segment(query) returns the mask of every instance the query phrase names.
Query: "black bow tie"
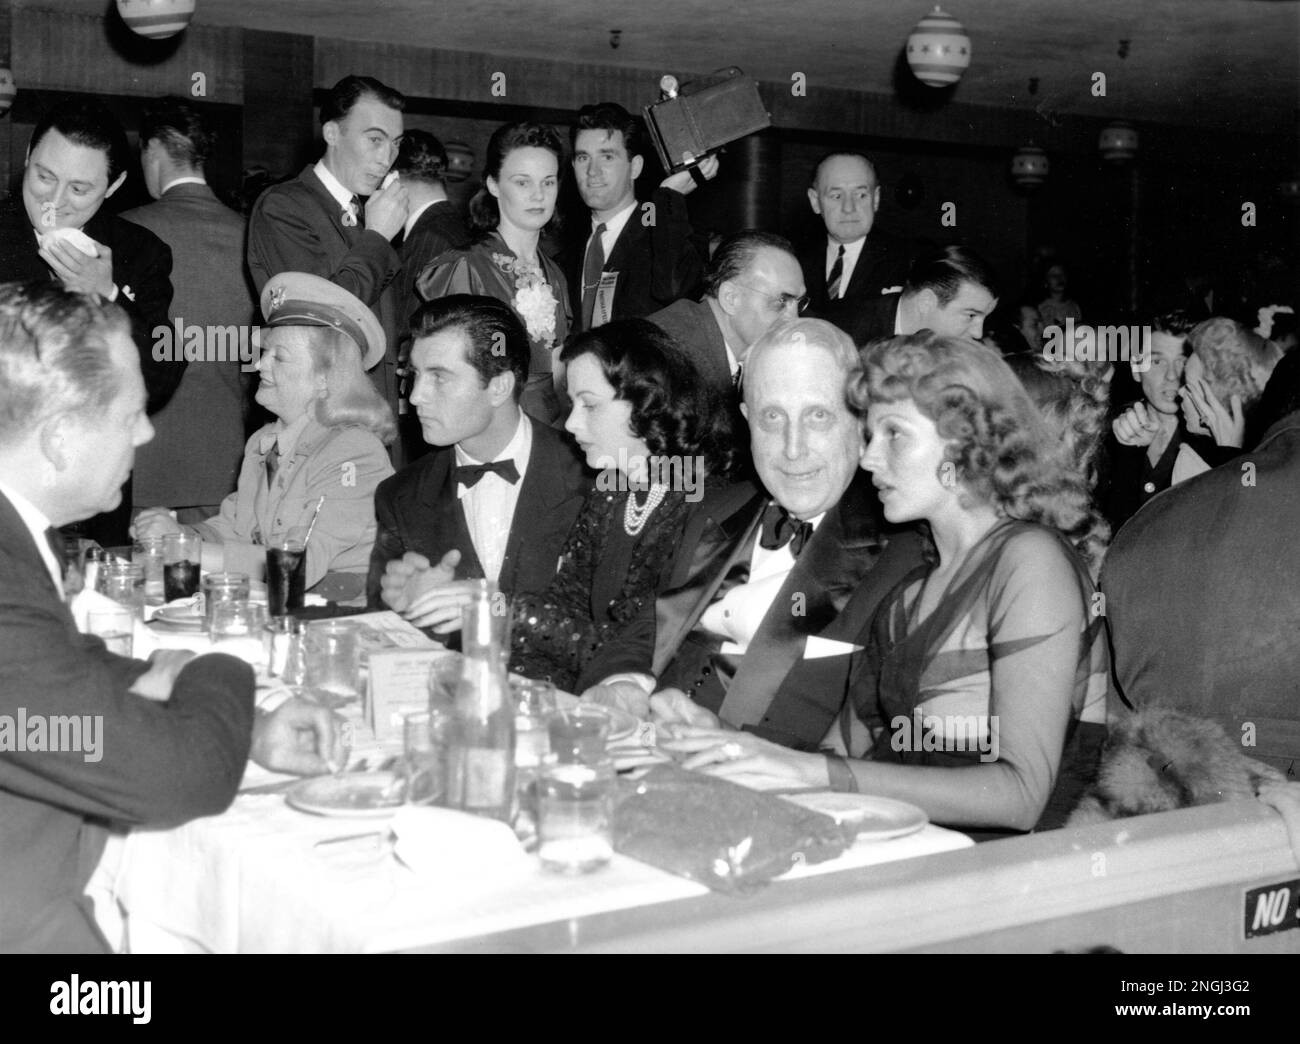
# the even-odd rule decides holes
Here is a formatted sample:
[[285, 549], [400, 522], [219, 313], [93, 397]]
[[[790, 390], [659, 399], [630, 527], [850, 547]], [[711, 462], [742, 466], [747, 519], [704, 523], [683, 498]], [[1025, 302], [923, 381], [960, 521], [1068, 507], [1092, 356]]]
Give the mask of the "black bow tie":
[[768, 506], [763, 515], [760, 545], [767, 550], [777, 549], [789, 543], [791, 554], [797, 558], [814, 531], [811, 523], [793, 518], [780, 504], [773, 503]]
[[455, 466], [453, 477], [458, 484], [462, 484], [468, 488], [472, 488], [487, 472], [494, 472], [513, 485], [518, 482], [520, 477], [513, 459], [505, 459], [486, 464]]

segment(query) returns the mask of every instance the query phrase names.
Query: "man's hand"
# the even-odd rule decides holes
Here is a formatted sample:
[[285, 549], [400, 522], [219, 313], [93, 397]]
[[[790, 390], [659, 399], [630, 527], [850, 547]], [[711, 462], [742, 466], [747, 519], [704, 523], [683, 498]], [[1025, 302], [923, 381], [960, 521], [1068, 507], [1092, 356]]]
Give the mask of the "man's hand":
[[1205, 380], [1199, 379], [1188, 383], [1179, 393], [1182, 398], [1189, 399], [1218, 446], [1229, 448], [1241, 448], [1244, 442], [1245, 420], [1241, 397], [1233, 393], [1227, 409]]
[[346, 735], [347, 723], [323, 707], [295, 697], [283, 703], [270, 713], [257, 715], [254, 725], [251, 758], [260, 765], [273, 771], [306, 775], [320, 775], [344, 767], [349, 747]]
[[593, 685], [580, 696], [582, 700], [628, 712], [640, 719], [647, 719], [650, 715], [650, 696], [636, 683], [629, 681], [618, 681]]
[[649, 700], [651, 719], [654, 723], [662, 725], [683, 725], [711, 729], [720, 729], [724, 727], [719, 718], [711, 712], [695, 703], [680, 689], [671, 688], [663, 690], [652, 695]]
[[405, 612], [414, 600], [428, 591], [453, 582], [455, 577], [455, 569], [461, 558], [461, 552], [453, 549], [444, 555], [437, 567], [433, 567], [425, 555], [408, 551], [399, 559], [389, 561], [380, 582], [381, 600], [399, 614]]
[[1137, 402], [1130, 406], [1112, 422], [1112, 430], [1118, 442], [1126, 446], [1148, 446], [1160, 430], [1160, 424], [1154, 410], [1144, 402]]
[[129, 691], [145, 698], [159, 702], [169, 701], [176, 677], [188, 662], [196, 656], [194, 652], [187, 650], [158, 650], [150, 658], [150, 668], [136, 680]]
[[[676, 191], [683, 195], [687, 195], [697, 187], [697, 183], [692, 174], [691, 167], [669, 176], [662, 181], [660, 187]], [[719, 168], [719, 160], [717, 156], [711, 154], [706, 157], [696, 166], [704, 180], [711, 180], [717, 175]]]
[[146, 508], [135, 517], [130, 526], [130, 535], [137, 540], [180, 533], [184, 532], [186, 527], [180, 525], [166, 508]]
[[[481, 582], [473, 580], [447, 582], [428, 588], [411, 600], [402, 615], [413, 625], [423, 628], [432, 628], [435, 634], [448, 634], [461, 629], [461, 608], [471, 603], [475, 590], [479, 588]], [[428, 572], [436, 574], [441, 570], [435, 569]]]
[[403, 228], [408, 217], [409, 199], [408, 190], [398, 178], [387, 189], [382, 189], [370, 196], [365, 205], [365, 227], [378, 232], [391, 241]]
[[92, 258], [71, 244], [57, 239], [48, 242], [46, 247], [39, 250], [39, 255], [46, 263], [69, 291], [85, 293], [96, 293], [107, 299], [112, 295], [114, 287], [111, 250], [103, 244], [95, 243], [100, 256]]

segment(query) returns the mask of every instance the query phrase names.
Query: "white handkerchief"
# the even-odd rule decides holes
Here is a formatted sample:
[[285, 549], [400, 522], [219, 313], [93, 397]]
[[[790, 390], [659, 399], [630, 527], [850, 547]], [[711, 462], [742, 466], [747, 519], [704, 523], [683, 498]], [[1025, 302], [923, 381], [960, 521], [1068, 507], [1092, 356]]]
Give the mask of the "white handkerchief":
[[422, 876], [467, 883], [478, 880], [511, 878], [534, 872], [537, 864], [524, 852], [512, 830], [502, 822], [443, 808], [405, 806], [397, 812], [392, 821], [392, 831], [396, 837], [395, 854], [412, 871]]
[[804, 659], [816, 659], [849, 654], [863, 650], [863, 646], [852, 643], [812, 635], [807, 638], [804, 655]]

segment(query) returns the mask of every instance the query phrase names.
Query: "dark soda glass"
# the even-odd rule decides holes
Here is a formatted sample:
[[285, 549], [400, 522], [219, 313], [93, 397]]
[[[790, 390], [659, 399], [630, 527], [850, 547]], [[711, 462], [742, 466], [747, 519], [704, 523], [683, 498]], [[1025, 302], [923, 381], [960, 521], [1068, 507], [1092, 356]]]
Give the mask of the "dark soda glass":
[[200, 566], [198, 562], [186, 560], [165, 563], [163, 568], [164, 600], [169, 602], [174, 600], [193, 597], [198, 591], [200, 576]]
[[278, 616], [290, 611], [302, 609], [304, 604], [305, 580], [305, 548], [302, 543], [286, 541], [266, 549], [266, 575], [269, 616]]

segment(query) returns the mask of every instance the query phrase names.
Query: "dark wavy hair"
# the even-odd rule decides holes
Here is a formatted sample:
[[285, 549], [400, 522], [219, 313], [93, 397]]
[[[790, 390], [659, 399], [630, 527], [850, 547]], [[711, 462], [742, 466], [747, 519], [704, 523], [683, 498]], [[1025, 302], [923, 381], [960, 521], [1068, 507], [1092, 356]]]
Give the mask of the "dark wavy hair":
[[578, 134], [584, 130], [600, 130], [609, 133], [620, 132], [629, 161], [639, 155], [646, 156], [646, 134], [642, 121], [628, 112], [623, 106], [613, 102], [602, 102], [585, 106], [580, 109], [576, 120], [570, 130], [570, 145], [575, 148]]
[[512, 307], [497, 299], [482, 295], [452, 294], [421, 305], [411, 317], [412, 342], [449, 329], [461, 329], [470, 343], [465, 357], [477, 372], [484, 388], [494, 376], [507, 371], [515, 375], [514, 400], [519, 401], [529, 374], [531, 349], [524, 324]]
[[631, 404], [630, 426], [633, 434], [644, 441], [653, 457], [702, 457], [707, 476], [728, 477], [736, 466], [732, 417], [719, 395], [710, 387], [680, 344], [656, 325], [641, 317], [614, 321], [568, 339], [559, 357], [565, 364], [587, 354], [598, 359], [604, 376], [614, 390], [615, 397]]
[[849, 384], [848, 403], [862, 415], [871, 403], [910, 401], [935, 424], [940, 436], [948, 442], [944, 460], [954, 465], [967, 497], [975, 503], [992, 505], [1000, 516], [1052, 526], [1068, 538], [1084, 557], [1095, 578], [1109, 538], [1109, 528], [1092, 507], [1088, 476], [1065, 444], [1049, 436], [1050, 429], [1024, 386], [995, 350], [965, 339], [944, 337], [927, 332], [872, 342], [862, 350], [863, 371]]
[[[533, 122], [518, 122], [503, 125], [496, 130], [489, 141], [485, 158], [485, 178], [499, 179], [506, 157], [514, 150], [527, 147], [543, 148], [553, 153], [557, 160], [557, 176], [564, 163], [564, 149], [562, 139], [553, 127]], [[475, 231], [486, 232], [495, 229], [501, 220], [497, 201], [488, 190], [485, 183], [469, 202], [470, 225]], [[559, 227], [559, 206], [546, 229], [555, 232]]]
[[55, 130], [76, 145], [105, 153], [108, 169], [107, 182], [110, 187], [119, 175], [128, 168], [129, 159], [127, 138], [121, 125], [104, 104], [95, 98], [64, 102], [49, 112], [37, 122], [29, 140], [28, 153], [34, 152], [41, 141], [50, 130]]
[[364, 97], [373, 97], [385, 106], [401, 112], [405, 109], [406, 99], [399, 91], [371, 77], [352, 74], [342, 78], [328, 90], [320, 108], [320, 122], [322, 126], [331, 121], [342, 121], [356, 104]]
[[139, 140], [144, 145], [156, 139], [173, 162], [201, 169], [204, 167], [215, 145], [215, 138], [202, 114], [196, 106], [181, 98], [167, 96], [155, 100], [146, 105], [142, 117]]

